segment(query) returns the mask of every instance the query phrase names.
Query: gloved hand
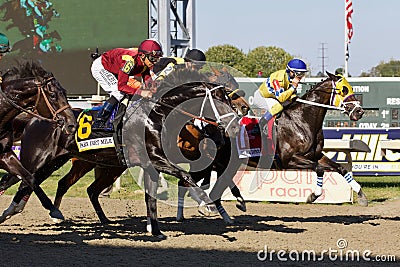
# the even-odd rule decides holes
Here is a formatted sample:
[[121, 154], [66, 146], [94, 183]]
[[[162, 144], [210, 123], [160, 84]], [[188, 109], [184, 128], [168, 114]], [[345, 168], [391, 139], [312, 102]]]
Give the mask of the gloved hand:
[[153, 94], [151, 91], [147, 90], [142, 90], [140, 94], [143, 98], [151, 98]]
[[296, 89], [297, 89], [299, 83], [301, 79], [302, 78], [295, 76], [297, 77], [293, 78], [292, 82], [292, 86]]
[[150, 82], [147, 86], [147, 87], [152, 93], [156, 93], [157, 91], [157, 89], [159, 85], [159, 81], [155, 81], [157, 80]]

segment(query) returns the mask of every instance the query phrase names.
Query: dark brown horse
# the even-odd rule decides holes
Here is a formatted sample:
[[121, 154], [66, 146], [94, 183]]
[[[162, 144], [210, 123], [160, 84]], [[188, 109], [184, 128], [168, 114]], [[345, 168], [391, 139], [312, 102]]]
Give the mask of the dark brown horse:
[[[50, 200], [39, 186], [35, 182], [30, 169], [23, 166], [11, 148], [14, 140], [12, 124], [14, 118], [23, 111], [48, 122], [53, 129], [57, 129], [69, 137], [74, 132], [76, 124], [73, 114], [67, 101], [66, 91], [55, 78], [52, 74], [48, 72], [36, 63], [27, 62], [9, 70], [3, 75], [2, 80], [0, 96], [0, 138], [1, 142], [0, 151], [0, 168], [1, 168], [21, 179], [36, 193], [42, 204], [46, 209], [50, 210], [50, 216], [59, 219], [63, 219], [61, 212], [53, 206]], [[36, 153], [41, 153], [39, 148]]]
[[[72, 162], [72, 166], [69, 172], [59, 181], [54, 205], [59, 209], [62, 198], [69, 188], [78, 181], [81, 177], [94, 168], [96, 178], [103, 177], [102, 181], [97, 181], [99, 182], [92, 186], [102, 187], [106, 184], [111, 183], [117, 179], [126, 168], [125, 167], [105, 168], [95, 163], [85, 161], [75, 158]], [[210, 138], [210, 131], [199, 130], [192, 122], [185, 125], [179, 135], [178, 142], [178, 146], [186, 159], [190, 161], [198, 160], [205, 149], [201, 147], [200, 142], [206, 137]], [[244, 98], [244, 92], [238, 89], [238, 85], [234, 78], [230, 74], [223, 70], [219, 71], [214, 67], [213, 72], [207, 75], [209, 80], [229, 86], [226, 90], [232, 102], [233, 108], [239, 116], [247, 115], [251, 107]], [[244, 200], [233, 181], [230, 185], [232, 193], [237, 199], [237, 208], [245, 212], [246, 208]], [[21, 135], [23, 130], [31, 117], [24, 116], [14, 120], [15, 135]], [[205, 171], [199, 173], [195, 172], [190, 172], [196, 182], [202, 179], [202, 174], [206, 177], [203, 183], [203, 187], [209, 180], [212, 169], [207, 168]], [[15, 177], [6, 175], [0, 182], [0, 191], [6, 189], [18, 181]], [[21, 212], [24, 207], [29, 196], [27, 194], [17, 207], [14, 212]], [[229, 216], [225, 219], [227, 215], [219, 200], [217, 203], [217, 207], [224, 219], [230, 221]], [[104, 213], [99, 211], [99, 218], [104, 223], [109, 222]], [[49, 174], [39, 176], [47, 177], [53, 172], [53, 168], [45, 167]], [[180, 189], [180, 195], [184, 194], [182, 190], [183, 183], [179, 181]], [[215, 165], [216, 170], [220, 169], [221, 163], [216, 162]], [[204, 212], [207, 207], [199, 207], [199, 212]], [[183, 217], [177, 215], [177, 220], [181, 220]], [[214, 138], [208, 142], [217, 142]], [[38, 161], [38, 166], [43, 165]], [[217, 138], [220, 132], [217, 131]], [[79, 114], [78, 109], [75, 114]], [[205, 127], [212, 129], [212, 127]]]
[[[166, 84], [164, 89], [161, 85], [157, 93], [160, 98], [155, 101], [141, 100], [138, 106], [128, 106], [124, 130], [127, 126], [129, 136], [124, 140], [126, 151], [125, 157], [129, 166], [141, 166], [147, 175], [146, 183], [146, 203], [151, 216], [152, 234], [158, 236], [162, 236], [158, 226], [156, 204], [154, 196], [157, 184], [158, 172], [163, 172], [185, 180], [184, 184], [198, 188], [194, 190], [205, 203], [213, 203], [208, 197], [195, 183], [188, 173], [174, 165], [166, 156], [165, 147], [161, 147], [161, 131], [168, 131], [169, 135], [174, 136], [175, 126], [167, 127], [163, 118], [173, 117], [176, 122], [187, 121], [187, 113], [197, 114], [201, 110], [201, 117], [211, 118], [218, 122], [213, 124], [225, 127], [230, 134], [236, 133], [238, 126], [235, 113], [231, 110], [231, 104], [223, 86], [210, 84], [205, 82], [196, 82], [175, 87], [171, 86], [174, 82], [170, 81], [170, 85]], [[54, 154], [50, 163], [32, 165], [41, 168], [35, 173], [35, 177], [48, 177], [53, 171], [61, 166], [71, 157], [76, 157], [111, 170], [124, 170], [124, 166], [120, 163], [114, 148], [91, 151], [79, 152], [75, 143], [66, 143], [65, 150], [59, 146], [48, 147]], [[88, 189], [89, 196], [101, 220], [103, 213], [97, 199], [102, 189], [113, 183], [112, 178], [109, 184], [97, 191], [99, 183], [105, 183], [100, 179], [94, 182]], [[32, 140], [31, 136], [27, 136], [26, 141], [22, 140], [21, 160], [38, 146], [44, 140]], [[34, 120], [25, 128], [26, 132], [35, 132], [45, 127], [45, 122]], [[24, 185], [17, 194], [14, 201], [19, 204], [23, 196], [29, 193], [30, 189]], [[177, 105], [191, 100], [191, 105], [185, 107], [185, 112], [181, 112], [182, 108], [174, 109]], [[188, 69], [173, 75], [201, 75], [191, 73]], [[42, 162], [43, 158], [38, 155], [35, 162]], [[178, 79], [175, 77], [170, 75], [168, 79]], [[57, 140], [63, 140], [62, 136]]]
[[[276, 126], [275, 141], [276, 155], [274, 161], [269, 164], [275, 169], [307, 169], [315, 171], [317, 175], [317, 184], [315, 192], [310, 195], [307, 199], [308, 203], [314, 202], [322, 193], [322, 179], [325, 171], [331, 171], [336, 172], [343, 176], [352, 188], [358, 195], [359, 205], [366, 206], [368, 203], [367, 199], [360, 186], [353, 178], [352, 173], [347, 170], [344, 166], [331, 160], [322, 153], [324, 145], [324, 139], [322, 127], [324, 118], [328, 109], [338, 109], [349, 116], [350, 119], [356, 121], [362, 118], [364, 112], [355, 97], [351, 86], [343, 76], [328, 73], [328, 78], [315, 85], [300, 98], [284, 110], [279, 118], [275, 122]], [[254, 167], [258, 167], [268, 159], [258, 158], [250, 158], [246, 165]], [[253, 181], [250, 190], [256, 190], [259, 185], [257, 181]]]

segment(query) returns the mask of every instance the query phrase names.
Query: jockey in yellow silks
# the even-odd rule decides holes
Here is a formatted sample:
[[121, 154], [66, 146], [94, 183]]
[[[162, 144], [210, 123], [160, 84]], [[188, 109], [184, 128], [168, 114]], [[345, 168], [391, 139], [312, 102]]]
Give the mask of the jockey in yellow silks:
[[263, 82], [254, 94], [253, 104], [259, 108], [266, 110], [265, 114], [262, 117], [259, 122], [259, 125], [263, 127], [262, 130], [267, 135], [267, 129], [268, 121], [282, 111], [283, 109], [282, 103], [295, 97], [296, 97], [296, 90], [300, 81], [305, 75], [308, 70], [306, 64], [300, 59], [293, 59], [288, 62], [286, 69], [277, 71], [271, 74], [269, 78]]

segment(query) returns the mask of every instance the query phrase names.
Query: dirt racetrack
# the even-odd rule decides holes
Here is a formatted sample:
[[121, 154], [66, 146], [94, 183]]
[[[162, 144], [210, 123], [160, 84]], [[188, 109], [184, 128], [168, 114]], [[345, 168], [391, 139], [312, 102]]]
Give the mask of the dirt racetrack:
[[[169, 239], [160, 241], [145, 233], [145, 208], [144, 201], [139, 201], [112, 199], [101, 199], [106, 213], [115, 222], [108, 226], [100, 226], [88, 198], [64, 198], [61, 208], [67, 221], [56, 225], [49, 219], [48, 214], [40, 205], [36, 197], [32, 197], [23, 213], [15, 216], [0, 225], [0, 245], [2, 258], [0, 266], [336, 266], [399, 266], [400, 256], [400, 199], [373, 204], [365, 208], [356, 205], [324, 205], [248, 203], [248, 211], [244, 213], [236, 209], [233, 202], [225, 202], [224, 205], [230, 215], [235, 218], [235, 225], [226, 226], [219, 217], [206, 218], [198, 216], [196, 208], [185, 209], [186, 222], [182, 223], [175, 222], [176, 208], [159, 202], [160, 228]], [[10, 196], [0, 196], [0, 210], [6, 209], [11, 201]], [[308, 254], [306, 250], [316, 254], [315, 259]], [[357, 259], [355, 250], [359, 252], [359, 261]], [[260, 249], [269, 253], [259, 253]], [[394, 263], [392, 255], [397, 256]]]

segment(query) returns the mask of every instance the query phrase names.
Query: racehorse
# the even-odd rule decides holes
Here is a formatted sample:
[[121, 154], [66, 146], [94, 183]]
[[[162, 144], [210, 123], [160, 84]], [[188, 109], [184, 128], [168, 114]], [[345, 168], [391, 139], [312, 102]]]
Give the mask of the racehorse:
[[[165, 128], [165, 119], [172, 116], [178, 121], [187, 122], [187, 114], [197, 114], [201, 110], [199, 118], [206, 117], [209, 122], [219, 127], [223, 126], [230, 134], [234, 134], [238, 131], [237, 116], [231, 109], [231, 103], [223, 86], [204, 82], [195, 82], [174, 87], [173, 84], [181, 84], [173, 81], [180, 75], [201, 75], [188, 70], [181, 70], [173, 75], [169, 75], [165, 82], [158, 89], [157, 96], [161, 98], [152, 101], [141, 99], [138, 105], [130, 105], [126, 113], [125, 130], [128, 126], [128, 142], [124, 140], [125, 146], [128, 150], [125, 157], [129, 166], [141, 166], [147, 174], [146, 185], [146, 202], [151, 219], [152, 231], [153, 235], [161, 237], [163, 236], [159, 229], [157, 219], [156, 201], [153, 195], [157, 187], [158, 172], [167, 173], [185, 181], [187, 185], [196, 187], [195, 191], [206, 204], [211, 203], [210, 199], [195, 183], [188, 173], [173, 165], [165, 155], [165, 145], [161, 141], [162, 131], [167, 131], [169, 137], [175, 131], [175, 127]], [[76, 157], [106, 168], [119, 171], [124, 169], [118, 158], [114, 148], [79, 152], [75, 143], [71, 142], [66, 144], [66, 152], [59, 147], [49, 147], [49, 151], [59, 151], [50, 163], [45, 164], [35, 173], [36, 177], [48, 177], [50, 173], [61, 166], [71, 157]], [[97, 184], [103, 183], [102, 178], [94, 182], [88, 189], [88, 193], [93, 205], [101, 220], [102, 211], [97, 199], [103, 188], [97, 192]], [[42, 142], [43, 135], [40, 140], [29, 140], [21, 151], [21, 155], [26, 154]], [[43, 122], [32, 120], [25, 130], [27, 132], [44, 128]], [[29, 192], [29, 188], [22, 186], [13, 201], [19, 203], [24, 195]], [[198, 100], [185, 107], [184, 111], [180, 107], [177, 114], [173, 114], [174, 107], [190, 100]], [[23, 140], [25, 136], [28, 141], [32, 136], [24, 135]], [[41, 161], [41, 157], [37, 157], [36, 161]], [[175, 147], [177, 138], [175, 134]], [[104, 187], [111, 185], [112, 181]], [[9, 216], [15, 213], [14, 211]]]
[[[276, 138], [275, 150], [275, 158], [272, 165], [273, 169], [309, 169], [315, 171], [317, 175], [317, 186], [315, 191], [307, 199], [307, 203], [314, 202], [318, 197], [322, 195], [323, 175], [325, 171], [331, 171], [336, 172], [343, 176], [352, 188], [358, 195], [358, 201], [360, 205], [364, 206], [368, 205], [367, 197], [363, 192], [359, 184], [353, 179], [352, 172], [350, 172], [342, 165], [331, 160], [322, 153], [324, 143], [324, 139], [322, 127], [324, 118], [328, 109], [338, 109], [347, 115], [351, 120], [356, 121], [362, 118], [364, 111], [355, 97], [351, 86], [343, 76], [337, 75], [337, 76], [327, 72], [328, 78], [315, 85], [300, 98], [284, 109], [280, 116], [275, 121], [276, 129], [274, 137]], [[259, 158], [249, 158], [248, 165], [254, 167], [259, 166], [264, 159], [260, 156]], [[254, 188], [260, 185], [254, 184], [250, 187]]]
[[[73, 184], [75, 184], [81, 177], [94, 168], [95, 168], [95, 177], [107, 177], [108, 182], [103, 178], [102, 183], [97, 183], [92, 186], [101, 187], [105, 186], [103, 183], [111, 183], [117, 179], [126, 168], [125, 167], [117, 168], [103, 168], [95, 163], [74, 159], [70, 171], [59, 181], [56, 195], [54, 203], [57, 208], [59, 208], [63, 196]], [[208, 79], [218, 84], [222, 84], [230, 88], [225, 88], [232, 102], [233, 108], [239, 116], [245, 116], [251, 108], [244, 98], [244, 92], [238, 89], [239, 86], [233, 77], [226, 69], [218, 70], [214, 66], [213, 72], [206, 75]], [[184, 126], [179, 134], [178, 145], [182, 153], [187, 160], [194, 161], [200, 158], [202, 153], [200, 143], [207, 135], [209, 139], [210, 131], [199, 130], [192, 122]], [[233, 181], [230, 185], [232, 193], [237, 199], [237, 208], [246, 212], [246, 206], [244, 200]], [[205, 177], [202, 187], [209, 181], [212, 169], [206, 168], [206, 172], [190, 172], [196, 182]], [[30, 119], [24, 118], [19, 118], [14, 121], [16, 135], [20, 135]], [[0, 187], [0, 191], [6, 189], [18, 181], [18, 180], [10, 176], [1, 178]], [[215, 203], [219, 212], [226, 222], [232, 222], [218, 199]], [[14, 212], [19, 212], [23, 210], [29, 195], [26, 195], [16, 208]], [[41, 176], [42, 180], [48, 177], [54, 170], [48, 166], [46, 166], [47, 173], [35, 176]], [[107, 223], [108, 219], [103, 212], [98, 212], [101, 223]], [[179, 181], [179, 194], [183, 197], [186, 191], [184, 190], [182, 181]], [[209, 212], [206, 207], [199, 206], [199, 213]], [[222, 166], [221, 162], [215, 161], [214, 163], [216, 170]], [[178, 221], [182, 220], [184, 216], [177, 216]], [[5, 214], [0, 219], [0, 221], [4, 220]], [[215, 138], [210, 138], [215, 142]], [[61, 163], [56, 164], [61, 166]]]
[[[323, 178], [324, 171], [332, 171], [337, 172], [342, 175], [358, 195], [358, 200], [360, 205], [365, 206], [369, 205], [367, 199], [360, 186], [352, 177], [352, 173], [347, 171], [345, 167], [340, 164], [334, 162], [322, 154], [323, 144], [324, 140], [322, 128], [323, 122], [327, 109], [339, 109], [350, 117], [351, 120], [357, 120], [361, 119], [364, 111], [356, 100], [351, 87], [345, 79], [345, 78], [328, 73], [328, 78], [312, 87], [305, 95], [285, 108], [276, 121], [276, 128], [274, 137], [275, 141], [276, 155], [271, 167], [264, 162], [270, 162], [268, 158], [264, 157], [252, 157], [246, 160], [238, 160], [237, 146], [224, 146], [224, 149], [218, 151], [215, 161], [223, 163], [218, 171], [218, 179], [210, 194], [211, 199], [215, 201], [219, 199], [227, 185], [227, 181], [220, 177], [232, 177], [237, 173], [238, 169], [241, 164], [261, 169], [266, 168], [276, 169], [280, 170], [285, 169], [311, 169], [317, 173], [317, 188], [306, 200], [307, 204], [313, 202], [322, 194]], [[260, 186], [255, 179], [250, 188], [256, 190]], [[178, 205], [178, 217], [182, 215], [183, 205]], [[224, 220], [229, 222], [229, 216], [225, 213]]]
[[[0, 95], [0, 137], [1, 141], [0, 152], [0, 167], [9, 173], [23, 180], [30, 188], [34, 190], [44, 207], [50, 211], [50, 216], [59, 219], [63, 219], [61, 212], [55, 207], [40, 187], [35, 182], [30, 169], [23, 166], [13, 151], [12, 147], [14, 139], [12, 126], [12, 122], [15, 117], [22, 112], [24, 112], [48, 122], [52, 129], [57, 129], [63, 132], [68, 138], [75, 131], [76, 123], [72, 112], [67, 100], [66, 91], [55, 78], [52, 74], [43, 69], [40, 65], [32, 62], [26, 62], [7, 71], [2, 77], [2, 81]], [[39, 148], [33, 152], [35, 154], [42, 152]]]

